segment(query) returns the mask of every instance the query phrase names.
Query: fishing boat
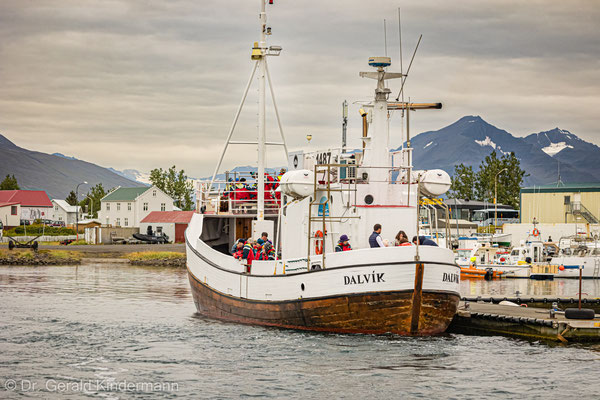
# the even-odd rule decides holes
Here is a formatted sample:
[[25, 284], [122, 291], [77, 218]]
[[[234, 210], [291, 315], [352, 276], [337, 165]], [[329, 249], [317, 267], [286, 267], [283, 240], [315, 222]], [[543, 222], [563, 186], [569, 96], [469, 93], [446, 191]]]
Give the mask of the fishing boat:
[[[411, 112], [418, 109], [440, 109], [442, 104], [388, 101], [391, 91], [385, 83], [392, 79], [406, 79], [406, 74], [386, 71], [392, 61], [387, 57], [371, 57], [368, 63], [374, 70], [360, 73], [361, 77], [377, 81], [373, 100], [362, 105], [363, 131], [359, 134], [364, 146], [357, 151], [345, 152], [345, 142], [340, 148], [288, 153], [288, 171], [282, 176], [278, 189], [279, 199], [271, 193], [271, 214], [265, 211], [265, 195], [268, 190], [264, 172], [265, 130], [265, 84], [266, 58], [273, 49], [266, 44], [267, 21], [264, 0], [260, 0], [260, 39], [253, 47], [254, 70], [259, 69], [258, 173], [256, 177], [256, 204], [248, 207], [245, 213], [235, 213], [235, 203], [225, 212], [217, 205], [227, 188], [215, 184], [218, 167], [200, 197], [204, 203], [199, 207], [202, 212], [194, 215], [185, 233], [188, 275], [197, 312], [207, 317], [239, 323], [316, 331], [351, 333], [391, 333], [403, 335], [432, 335], [445, 332], [456, 312], [459, 300], [460, 267], [454, 262], [454, 254], [450, 248], [419, 245], [407, 246], [371, 247], [369, 240], [376, 224], [382, 224], [381, 238], [391, 243], [399, 230], [404, 230], [408, 236], [419, 235], [418, 215], [421, 199], [438, 197], [450, 189], [449, 175], [441, 170], [415, 171], [412, 165], [408, 120]], [[229, 248], [241, 234], [247, 221], [251, 222], [252, 237], [256, 238], [264, 231], [273, 239], [278, 255], [276, 260], [254, 261], [249, 266], [211, 245], [219, 242], [220, 249]], [[406, 146], [397, 152], [390, 153], [389, 118], [393, 109], [406, 113]], [[353, 250], [340, 252], [334, 250], [341, 234], [349, 237]]]

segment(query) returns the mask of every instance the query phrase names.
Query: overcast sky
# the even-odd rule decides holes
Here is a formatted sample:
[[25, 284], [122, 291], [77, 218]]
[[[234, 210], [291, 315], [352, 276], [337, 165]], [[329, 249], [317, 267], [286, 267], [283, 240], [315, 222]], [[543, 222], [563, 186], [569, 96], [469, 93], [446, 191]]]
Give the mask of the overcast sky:
[[[251, 70], [250, 47], [258, 36], [258, 0], [1, 0], [0, 5], [0, 132], [19, 146], [48, 153], [59, 152], [116, 169], [134, 168], [143, 171], [175, 164], [196, 177], [211, 175]], [[287, 139], [293, 150], [305, 145], [307, 132], [313, 135], [312, 147], [339, 146], [341, 134], [341, 103], [346, 98], [350, 104], [349, 145], [359, 147], [360, 123], [355, 102], [372, 98], [374, 81], [358, 77], [359, 71], [368, 71], [367, 57], [384, 54], [383, 18], [388, 20], [388, 53], [392, 58], [391, 71], [399, 71], [397, 8], [401, 7], [405, 69], [420, 33], [424, 37], [405, 87], [413, 102], [440, 101], [444, 109], [418, 112], [411, 119], [411, 132], [434, 131], [466, 115], [479, 115], [487, 121], [518, 136], [559, 127], [600, 145], [600, 1], [530, 0], [429, 0], [411, 1], [369, 0], [277, 0], [267, 8], [273, 33], [269, 43], [283, 46], [282, 55], [268, 60]], [[257, 98], [254, 84], [234, 138], [247, 140], [256, 136]], [[224, 168], [256, 162], [255, 148], [237, 146], [228, 152]], [[267, 159], [273, 167], [285, 162], [280, 148], [272, 148]], [[278, 139], [274, 116], [270, 110], [268, 136], [274, 140]], [[394, 144], [400, 144], [397, 117], [392, 122]], [[397, 94], [398, 81], [391, 81], [390, 88]]]

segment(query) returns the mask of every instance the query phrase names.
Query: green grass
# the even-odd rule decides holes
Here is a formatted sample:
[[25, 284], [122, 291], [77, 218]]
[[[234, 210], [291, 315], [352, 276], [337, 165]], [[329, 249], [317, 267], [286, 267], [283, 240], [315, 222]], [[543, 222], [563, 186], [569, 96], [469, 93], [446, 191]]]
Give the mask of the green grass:
[[145, 261], [151, 260], [174, 259], [185, 259], [185, 254], [176, 252], [153, 252], [147, 251], [149, 252], [137, 252], [126, 254], [125, 257], [131, 261]]
[[[54, 261], [81, 260], [83, 255], [81, 252], [74, 251], [60, 250], [40, 250], [36, 253], [38, 257]], [[33, 250], [14, 250], [0, 249], [0, 258], [8, 258], [8, 257], [17, 259], [28, 260], [32, 260], [35, 258], [36, 254]]]

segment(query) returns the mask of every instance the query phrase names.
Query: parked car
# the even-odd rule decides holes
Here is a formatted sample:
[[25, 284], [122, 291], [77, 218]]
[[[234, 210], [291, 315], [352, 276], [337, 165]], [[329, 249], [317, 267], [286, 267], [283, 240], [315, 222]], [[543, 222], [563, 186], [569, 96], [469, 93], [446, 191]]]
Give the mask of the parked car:
[[20, 225], [31, 225], [31, 221], [22, 219], [20, 221]]

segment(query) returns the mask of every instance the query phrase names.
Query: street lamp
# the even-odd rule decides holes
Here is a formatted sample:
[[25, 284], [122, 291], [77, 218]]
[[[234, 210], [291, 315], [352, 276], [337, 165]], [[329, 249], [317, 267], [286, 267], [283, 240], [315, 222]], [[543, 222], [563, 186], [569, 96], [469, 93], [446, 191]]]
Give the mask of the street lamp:
[[500, 174], [508, 169], [509, 168], [504, 168], [495, 175], [495, 194], [494, 198], [495, 210], [495, 214], [494, 231], [496, 230], [497, 224], [497, 179]]
[[88, 217], [91, 219], [93, 219], [93, 198], [88, 195], [86, 195], [86, 198], [90, 200], [90, 207], [88, 213]]
[[84, 182], [77, 184], [76, 189], [76, 206], [75, 204], [76, 210], [76, 238], [78, 241], [78, 224], [79, 208], [78, 204], [79, 202], [78, 193], [78, 189], [80, 185], [85, 184], [87, 185], [88, 183], [89, 182], [85, 181]]

